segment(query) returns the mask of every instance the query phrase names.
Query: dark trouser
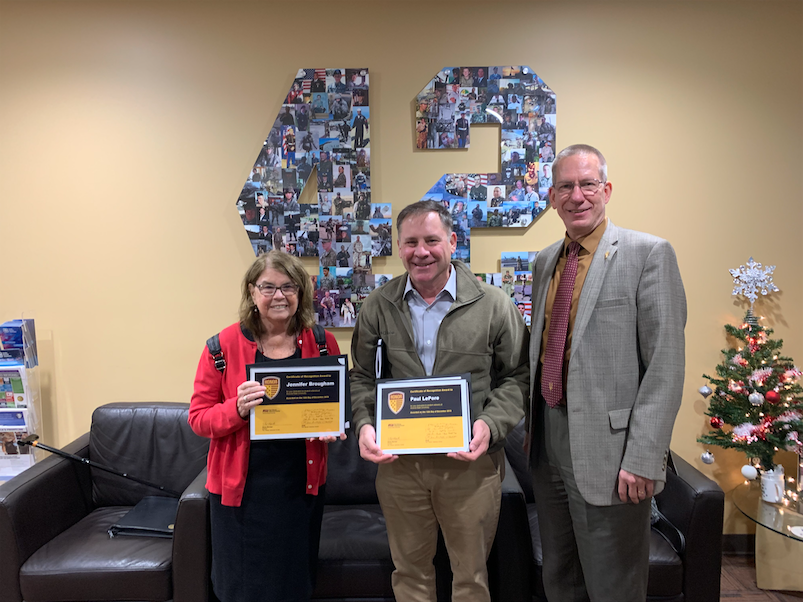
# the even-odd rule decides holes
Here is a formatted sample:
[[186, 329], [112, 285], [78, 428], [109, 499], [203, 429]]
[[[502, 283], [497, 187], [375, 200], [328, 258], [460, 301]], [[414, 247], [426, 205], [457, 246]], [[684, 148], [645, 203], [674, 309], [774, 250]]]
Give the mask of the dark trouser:
[[250, 449], [249, 466], [241, 507], [222, 506], [220, 495], [210, 494], [210, 513], [212, 548], [212, 579], [216, 596], [223, 602], [300, 602], [310, 599], [315, 583], [324, 502], [325, 486], [320, 486], [318, 496], [306, 495], [306, 451], [303, 439], [253, 442]]
[[557, 602], [643, 602], [646, 598], [649, 563], [650, 501], [602, 506], [589, 505], [579, 492], [573, 473], [566, 406], [551, 409], [539, 398], [541, 420], [536, 422], [536, 441], [540, 441], [537, 463], [532, 464], [533, 484], [543, 551], [543, 581], [547, 599]]

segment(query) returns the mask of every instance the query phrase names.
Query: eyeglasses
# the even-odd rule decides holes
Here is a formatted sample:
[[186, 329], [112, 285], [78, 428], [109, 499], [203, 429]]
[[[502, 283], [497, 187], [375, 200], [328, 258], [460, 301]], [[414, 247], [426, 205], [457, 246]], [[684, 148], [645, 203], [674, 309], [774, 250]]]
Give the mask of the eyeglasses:
[[256, 284], [255, 286], [263, 296], [273, 296], [279, 289], [285, 297], [293, 296], [297, 294], [299, 290], [299, 286], [292, 283], [287, 283], [278, 287], [272, 284]]
[[559, 182], [554, 185], [555, 190], [559, 196], [570, 196], [574, 190], [575, 186], [579, 186], [582, 193], [586, 196], [591, 196], [596, 193], [601, 185], [606, 183], [597, 179], [587, 179], [577, 182]]

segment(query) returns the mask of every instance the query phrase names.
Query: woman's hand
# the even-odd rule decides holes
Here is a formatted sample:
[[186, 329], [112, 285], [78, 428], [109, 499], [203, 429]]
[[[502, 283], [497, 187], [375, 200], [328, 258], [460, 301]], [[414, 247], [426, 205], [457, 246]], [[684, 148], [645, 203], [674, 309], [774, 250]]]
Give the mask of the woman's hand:
[[265, 394], [265, 387], [255, 381], [245, 381], [238, 386], [237, 393], [237, 410], [240, 417], [244, 420], [248, 418], [250, 410], [261, 403]]

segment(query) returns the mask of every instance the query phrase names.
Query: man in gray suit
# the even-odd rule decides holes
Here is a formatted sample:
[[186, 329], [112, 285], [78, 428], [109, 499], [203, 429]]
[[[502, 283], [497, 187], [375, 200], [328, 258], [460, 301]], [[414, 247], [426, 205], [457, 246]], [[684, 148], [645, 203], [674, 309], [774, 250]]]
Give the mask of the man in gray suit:
[[684, 372], [685, 295], [674, 252], [667, 240], [617, 227], [604, 216], [612, 189], [604, 157], [596, 148], [577, 144], [561, 151], [553, 164], [549, 199], [566, 226], [566, 238], [539, 252], [533, 270], [531, 361], [532, 402], [527, 419], [533, 479], [543, 550], [543, 579], [547, 598], [558, 601], [645, 601], [648, 570], [650, 499], [663, 488], [672, 427], [681, 401]]

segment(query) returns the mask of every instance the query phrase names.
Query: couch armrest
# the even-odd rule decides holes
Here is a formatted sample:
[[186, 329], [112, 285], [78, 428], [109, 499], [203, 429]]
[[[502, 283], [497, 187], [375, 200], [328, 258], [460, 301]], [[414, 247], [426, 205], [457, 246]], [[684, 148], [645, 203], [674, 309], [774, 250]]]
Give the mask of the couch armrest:
[[209, 494], [205, 486], [208, 469], [204, 468], [183, 492], [180, 498], [173, 538], [173, 602], [199, 602], [208, 600], [210, 587], [211, 558], [209, 504]]
[[672, 524], [682, 532], [686, 541], [686, 548], [682, 557], [684, 569], [684, 599], [688, 602], [717, 602], [720, 598], [720, 580], [724, 507], [724, 493], [718, 485], [680, 457], [673, 454], [675, 471], [667, 470], [667, 479], [665, 488], [655, 499], [660, 510]]
[[[36, 550], [87, 515], [91, 509], [91, 484], [89, 467], [52, 454], [0, 486], [0, 548], [4, 551], [0, 565], [0, 602], [22, 602], [22, 597], [19, 587], [19, 572], [21, 567]], [[89, 435], [88, 433], [63, 448], [67, 452], [83, 457], [88, 457]]]
[[502, 500], [498, 528], [488, 563], [490, 589], [495, 600], [507, 602], [529, 602], [531, 598], [531, 565], [533, 557], [525, 495], [506, 456], [505, 459], [505, 474], [502, 484]]

